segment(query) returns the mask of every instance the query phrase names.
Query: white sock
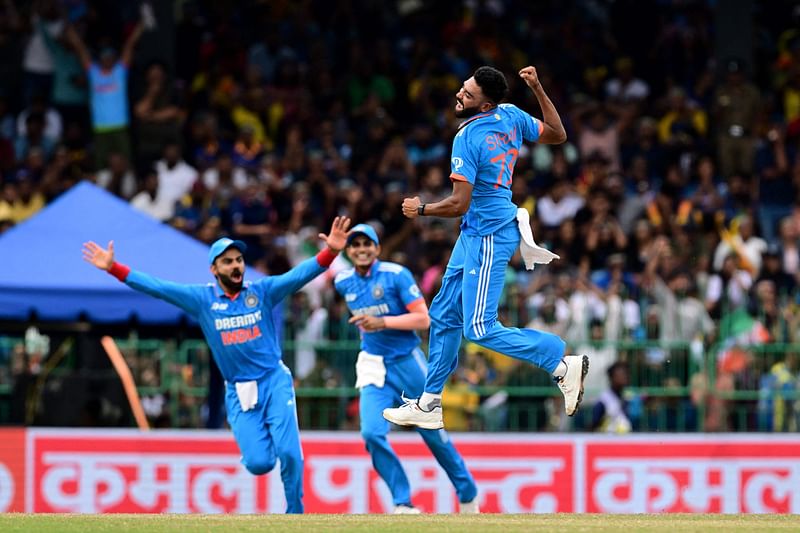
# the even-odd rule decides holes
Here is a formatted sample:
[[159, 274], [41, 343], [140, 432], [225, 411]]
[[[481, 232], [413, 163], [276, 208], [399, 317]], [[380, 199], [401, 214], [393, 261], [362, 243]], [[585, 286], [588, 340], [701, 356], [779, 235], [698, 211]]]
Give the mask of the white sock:
[[555, 377], [560, 378], [565, 376], [567, 372], [567, 367], [566, 363], [562, 360], [558, 365], [556, 369], [553, 371], [552, 375]]
[[417, 404], [425, 411], [429, 411], [438, 406], [442, 406], [441, 405], [442, 394], [432, 394], [424, 391]]

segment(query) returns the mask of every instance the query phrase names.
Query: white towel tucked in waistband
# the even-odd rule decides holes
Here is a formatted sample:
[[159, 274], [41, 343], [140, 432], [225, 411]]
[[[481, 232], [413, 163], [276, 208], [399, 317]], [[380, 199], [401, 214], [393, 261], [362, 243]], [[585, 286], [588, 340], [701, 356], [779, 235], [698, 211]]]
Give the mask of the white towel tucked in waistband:
[[238, 382], [234, 384], [242, 411], [247, 411], [255, 407], [258, 401], [258, 385], [257, 381], [248, 381], [246, 382]]
[[355, 387], [360, 389], [368, 385], [374, 385], [380, 388], [384, 387], [386, 374], [386, 368], [383, 361], [383, 356], [370, 354], [364, 351], [359, 351], [358, 358], [356, 364], [356, 375], [357, 377]]
[[533, 270], [536, 264], [548, 264], [554, 259], [561, 259], [558, 255], [536, 244], [530, 225], [530, 216], [526, 208], [518, 208], [516, 216], [520, 233], [521, 233], [520, 250], [523, 259], [527, 270]]

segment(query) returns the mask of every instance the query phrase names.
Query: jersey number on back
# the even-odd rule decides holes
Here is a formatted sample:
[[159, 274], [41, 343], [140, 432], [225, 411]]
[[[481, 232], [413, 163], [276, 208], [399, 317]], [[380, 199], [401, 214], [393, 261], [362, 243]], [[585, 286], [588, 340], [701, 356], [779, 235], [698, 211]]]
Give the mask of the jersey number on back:
[[[494, 157], [490, 160], [493, 163], [500, 163], [500, 168], [494, 188], [496, 189], [502, 186], [508, 187], [510, 188], [512, 181], [514, 165], [518, 156], [518, 150], [514, 148], [510, 148], [509, 150]], [[508, 168], [508, 177], [506, 181], [503, 181], [503, 177], [506, 170], [506, 165]], [[510, 155], [510, 162], [508, 160]]]

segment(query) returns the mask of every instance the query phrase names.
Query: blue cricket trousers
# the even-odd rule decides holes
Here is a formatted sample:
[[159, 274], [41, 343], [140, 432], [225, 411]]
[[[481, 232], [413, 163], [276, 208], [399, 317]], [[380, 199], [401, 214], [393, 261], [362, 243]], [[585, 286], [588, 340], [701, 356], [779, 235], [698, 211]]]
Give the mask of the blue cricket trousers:
[[303, 514], [303, 458], [299, 433], [292, 376], [290, 370], [282, 363], [258, 382], [258, 401], [254, 408], [243, 412], [233, 383], [226, 383], [226, 398], [227, 418], [242, 455], [242, 462], [249, 472], [255, 475], [261, 475], [270, 472], [276, 464], [276, 459], [280, 459], [281, 473], [287, 504], [287, 513]]
[[[360, 413], [361, 433], [372, 459], [373, 466], [389, 488], [395, 505], [411, 505], [410, 487], [408, 479], [399, 459], [388, 442], [387, 435], [390, 429], [390, 423], [381, 416], [384, 409], [394, 407], [401, 403], [401, 392], [408, 397], [419, 397], [423, 390], [426, 364], [422, 351], [417, 347], [410, 356], [386, 363], [386, 381], [382, 388], [372, 385], [364, 386], [360, 392]], [[461, 456], [454, 446], [445, 430], [432, 430], [417, 428], [424, 441], [453, 484], [460, 502], [468, 502], [473, 500], [477, 494], [477, 487]]]
[[507, 265], [517, 249], [521, 238], [516, 219], [493, 234], [482, 236], [460, 234], [454, 247], [442, 281], [442, 286], [432, 303], [430, 311], [431, 324], [429, 345], [428, 374], [424, 391], [431, 393], [441, 393], [448, 378], [456, 368], [462, 336], [483, 347], [536, 365], [552, 373], [562, 359], [566, 343], [556, 335], [531, 329], [505, 327], [497, 321], [498, 307], [503, 288]]

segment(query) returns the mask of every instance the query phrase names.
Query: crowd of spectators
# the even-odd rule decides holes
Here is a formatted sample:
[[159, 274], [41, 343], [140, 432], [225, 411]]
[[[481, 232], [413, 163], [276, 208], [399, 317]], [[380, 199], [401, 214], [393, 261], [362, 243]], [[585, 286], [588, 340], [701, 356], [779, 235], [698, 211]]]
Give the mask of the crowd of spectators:
[[[0, 231], [27, 219], [79, 180], [89, 180], [130, 202], [132, 206], [207, 243], [225, 234], [248, 243], [247, 262], [268, 273], [280, 273], [316, 251], [316, 233], [338, 214], [374, 224], [381, 234], [382, 258], [406, 264], [415, 274], [427, 299], [435, 295], [459, 221], [432, 218], [404, 219], [399, 208], [404, 196], [419, 194], [424, 202], [449, 195], [449, 149], [458, 121], [453, 115], [454, 94], [477, 66], [488, 63], [509, 74], [510, 101], [538, 116], [535, 99], [513, 73], [532, 63], [565, 122], [569, 141], [559, 146], [530, 145], [520, 153], [512, 186], [515, 202], [531, 211], [536, 239], [562, 259], [529, 273], [517, 259], [510, 269], [502, 317], [506, 322], [555, 332], [593, 358], [589, 389], [596, 394], [608, 386], [605, 370], [621, 360], [635, 387], [691, 388], [694, 409], [716, 388], [797, 387], [795, 358], [737, 349], [731, 344], [800, 343], [800, 30], [800, 5], [793, 1], [753, 2], [754, 51], [750, 57], [718, 57], [714, 42], [715, 2], [701, 0], [537, 2], [510, 0], [464, 0], [460, 2], [311, 0], [226, 2], [190, 0], [174, 2], [174, 56], [142, 59], [138, 50], [165, 34], [150, 5], [136, 1], [0, 0]], [[335, 327], [347, 313], [324, 276], [290, 302], [289, 331], [307, 340], [353, 335]], [[504, 385], [520, 378], [517, 365], [476, 349], [466, 351], [458, 377], [473, 385]], [[347, 369], [326, 364], [327, 356], [297, 351], [300, 383], [347, 383]], [[706, 414], [706, 426], [733, 428], [723, 406]], [[711, 375], [706, 355], [712, 343], [721, 347]], [[479, 410], [470, 399], [463, 424]], [[638, 348], [621, 348], [621, 341], [642, 341]]]

